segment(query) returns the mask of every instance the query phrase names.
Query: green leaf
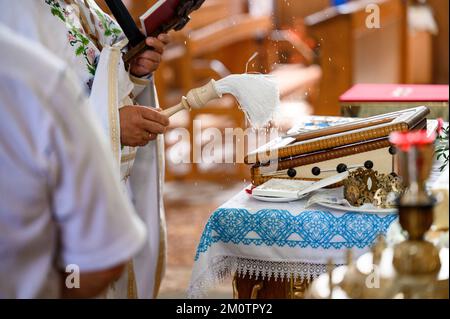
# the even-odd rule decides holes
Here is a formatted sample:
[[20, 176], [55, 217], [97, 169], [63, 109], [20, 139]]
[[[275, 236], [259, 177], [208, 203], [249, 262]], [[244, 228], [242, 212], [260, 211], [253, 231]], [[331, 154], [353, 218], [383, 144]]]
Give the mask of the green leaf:
[[60, 19], [65, 22], [65, 18], [63, 14], [58, 9], [54, 8], [52, 8], [51, 11], [52, 14]]
[[74, 36], [78, 38], [81, 38], [82, 36], [79, 32], [74, 26], [71, 30]]
[[92, 66], [91, 65], [87, 65], [88, 71], [91, 75], [95, 75], [95, 73], [96, 69]]
[[104, 34], [107, 38], [108, 37], [112, 35], [112, 34], [111, 30], [107, 29]]
[[89, 40], [85, 37], [83, 36], [79, 37], [81, 38], [81, 43], [85, 46], [87, 46], [89, 44]]
[[84, 53], [85, 48], [84, 46], [80, 46], [76, 49], [75, 53], [77, 57], [78, 56]]

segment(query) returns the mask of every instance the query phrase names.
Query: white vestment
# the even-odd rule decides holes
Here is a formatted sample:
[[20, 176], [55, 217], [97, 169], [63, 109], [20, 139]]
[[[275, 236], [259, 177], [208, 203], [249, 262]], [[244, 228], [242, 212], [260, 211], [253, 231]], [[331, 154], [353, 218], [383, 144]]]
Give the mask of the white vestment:
[[[29, 39], [39, 42], [72, 66], [89, 93], [91, 104], [99, 118], [110, 143], [114, 158], [120, 168], [121, 178], [140, 217], [147, 227], [148, 233], [147, 244], [133, 260], [138, 298], [155, 298], [164, 270], [166, 237], [165, 230], [164, 209], [162, 199], [162, 187], [164, 179], [163, 138], [159, 135], [157, 141], [150, 142], [147, 146], [137, 148], [121, 147], [120, 142], [119, 107], [133, 104], [130, 96], [131, 92], [135, 101], [141, 105], [157, 107], [157, 100], [152, 79], [138, 79], [131, 76], [126, 72], [121, 57], [121, 50], [126, 43], [119, 27], [91, 0], [87, 0], [88, 8], [83, 0], [64, 1], [60, 0], [32, 0], [10, 1], [0, 0], [0, 20]], [[127, 272], [109, 293], [109, 297], [121, 298], [130, 297], [130, 272]], [[96, 45], [102, 46], [100, 50]]]
[[93, 272], [108, 269], [126, 262], [143, 248], [146, 238], [145, 227], [124, 193], [106, 141], [77, 79], [63, 62], [40, 45], [26, 40], [0, 24], [0, 45], [2, 52], [0, 63], [0, 117], [2, 121], [0, 128], [0, 244], [0, 298], [60, 298], [61, 271]]

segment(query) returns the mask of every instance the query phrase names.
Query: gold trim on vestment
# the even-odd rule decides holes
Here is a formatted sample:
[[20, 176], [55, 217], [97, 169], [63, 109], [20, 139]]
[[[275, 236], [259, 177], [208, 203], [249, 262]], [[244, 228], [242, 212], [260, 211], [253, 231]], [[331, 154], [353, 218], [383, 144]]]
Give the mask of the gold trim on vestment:
[[127, 288], [127, 298], [130, 299], [137, 299], [138, 297], [138, 293], [135, 275], [134, 266], [133, 260], [131, 259], [127, 264], [127, 273], [128, 277]]
[[121, 156], [121, 163], [125, 163], [131, 161], [135, 159], [137, 155], [137, 151], [134, 151], [134, 152], [124, 155]]
[[117, 118], [118, 104], [117, 97], [118, 93], [117, 82], [117, 66], [119, 62], [120, 54], [120, 50], [116, 47], [111, 47], [111, 56], [108, 67], [108, 72], [109, 76], [108, 81], [108, 104], [109, 112], [110, 134], [111, 144], [113, 152], [115, 159], [120, 166], [119, 149], [120, 134], [119, 131]]
[[[159, 251], [157, 265], [155, 273], [154, 298], [156, 298], [158, 294], [164, 274], [165, 270], [166, 258], [166, 247], [167, 243], [166, 232], [166, 227], [163, 198], [163, 190], [162, 183], [164, 183], [164, 135], [158, 135], [156, 142], [157, 159], [158, 179], [158, 190], [159, 206], [158, 204], [159, 212]], [[152, 85], [153, 94], [153, 98], [156, 108], [160, 108], [154, 80]]]
[[[122, 41], [111, 48], [111, 55], [108, 67], [108, 72], [109, 76], [108, 81], [108, 103], [109, 113], [110, 133], [110, 137], [114, 156], [120, 167], [121, 162], [119, 144], [120, 146], [120, 130], [117, 115], [119, 103], [118, 99], [118, 86], [117, 82], [118, 76], [117, 72], [118, 70], [118, 66], [121, 56], [121, 49], [127, 42]], [[132, 259], [127, 264], [127, 298], [132, 299], [138, 298], [138, 294], [135, 276], [134, 265]]]

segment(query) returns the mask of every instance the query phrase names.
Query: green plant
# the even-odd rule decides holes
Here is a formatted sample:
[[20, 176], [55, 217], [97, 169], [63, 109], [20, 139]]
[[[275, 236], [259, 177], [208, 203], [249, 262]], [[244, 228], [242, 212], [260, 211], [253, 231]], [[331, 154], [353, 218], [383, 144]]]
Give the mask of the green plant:
[[438, 160], [442, 159], [442, 164], [440, 167], [440, 171], [444, 170], [448, 164], [449, 158], [449, 127], [450, 127], [447, 123], [447, 126], [443, 128], [436, 141], [436, 148], [435, 152]]

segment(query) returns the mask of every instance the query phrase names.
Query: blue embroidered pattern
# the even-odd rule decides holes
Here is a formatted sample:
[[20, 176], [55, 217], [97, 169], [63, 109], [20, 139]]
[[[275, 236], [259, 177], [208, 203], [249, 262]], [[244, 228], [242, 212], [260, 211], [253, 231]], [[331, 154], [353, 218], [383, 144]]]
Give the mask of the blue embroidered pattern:
[[395, 213], [384, 216], [349, 212], [337, 217], [326, 211], [305, 211], [295, 216], [285, 210], [261, 210], [253, 214], [245, 209], [230, 209], [220, 208], [210, 218], [204, 230], [196, 253], [195, 260], [199, 258], [200, 254], [207, 251], [211, 245], [218, 242], [249, 245], [285, 246], [307, 248], [305, 247], [332, 249], [350, 248], [354, 247], [363, 248], [371, 246], [379, 234], [386, 234], [387, 230], [393, 221], [398, 217]]

